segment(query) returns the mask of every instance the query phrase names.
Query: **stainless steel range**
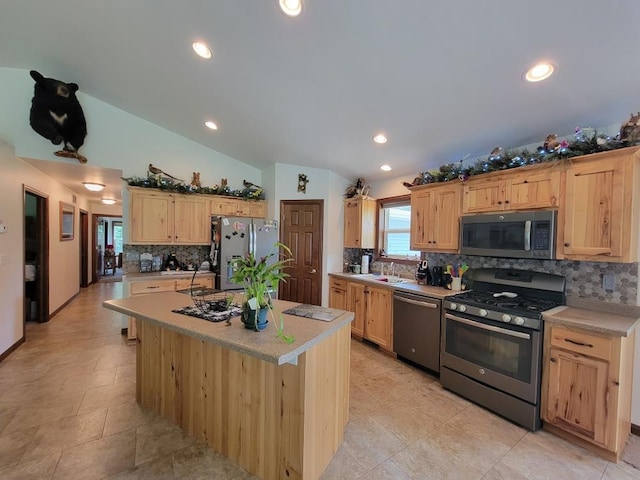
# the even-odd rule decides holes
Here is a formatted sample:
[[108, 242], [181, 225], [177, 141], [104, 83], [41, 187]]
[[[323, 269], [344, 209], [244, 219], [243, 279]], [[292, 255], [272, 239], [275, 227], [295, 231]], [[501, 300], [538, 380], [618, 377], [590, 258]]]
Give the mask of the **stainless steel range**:
[[557, 275], [522, 270], [485, 268], [472, 270], [467, 273], [469, 291], [445, 298], [440, 380], [443, 386], [531, 430], [540, 428], [540, 396], [543, 329], [542, 313], [565, 303], [565, 277]]

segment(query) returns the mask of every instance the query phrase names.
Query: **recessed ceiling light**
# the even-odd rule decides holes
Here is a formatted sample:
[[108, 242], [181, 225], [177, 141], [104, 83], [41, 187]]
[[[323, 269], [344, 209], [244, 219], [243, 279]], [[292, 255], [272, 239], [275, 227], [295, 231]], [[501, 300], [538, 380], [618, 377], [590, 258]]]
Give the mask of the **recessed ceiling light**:
[[92, 182], [83, 182], [83, 184], [86, 189], [90, 191], [97, 192], [102, 191], [105, 187], [105, 185], [103, 184]]
[[217, 130], [218, 128], [217, 124], [212, 121], [206, 121], [205, 124], [205, 126], [212, 130]]
[[386, 136], [383, 134], [378, 134], [373, 137], [373, 141], [376, 143], [380, 144], [384, 144], [388, 141]]
[[555, 70], [555, 66], [552, 64], [547, 62], [543, 62], [535, 65], [527, 70], [524, 74], [524, 79], [530, 82], [536, 82], [541, 81], [551, 76]]
[[101, 200], [103, 204], [112, 205], [116, 203], [116, 201], [115, 199], [103, 198]]
[[192, 44], [192, 47], [196, 54], [201, 57], [205, 59], [210, 59], [212, 56], [212, 52], [209, 47], [205, 44], [197, 41]]
[[278, 0], [279, 6], [283, 13], [291, 17], [296, 17], [301, 13], [302, 7], [302, 0]]
[[380, 169], [384, 171], [391, 171], [392, 169], [393, 168], [389, 165], [385, 164], [380, 166]]

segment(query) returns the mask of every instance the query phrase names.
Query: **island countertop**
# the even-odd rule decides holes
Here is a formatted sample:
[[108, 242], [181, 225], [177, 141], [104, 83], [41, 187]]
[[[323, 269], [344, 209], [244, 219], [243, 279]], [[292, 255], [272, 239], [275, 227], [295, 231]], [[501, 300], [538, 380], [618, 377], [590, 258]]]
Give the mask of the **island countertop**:
[[[245, 328], [239, 317], [232, 318], [229, 326], [225, 321], [215, 323], [181, 314], [171, 311], [194, 304], [189, 295], [174, 292], [158, 293], [104, 301], [103, 307], [150, 322], [180, 333], [279, 365], [295, 362], [298, 356], [351, 322], [355, 314], [346, 311], [340, 316], [329, 322], [284, 314], [284, 333], [295, 336], [295, 341], [290, 344], [276, 337], [276, 329], [269, 314], [269, 324], [265, 330], [258, 332]], [[278, 313], [300, 304], [293, 302], [274, 300], [276, 319], [278, 319]]]

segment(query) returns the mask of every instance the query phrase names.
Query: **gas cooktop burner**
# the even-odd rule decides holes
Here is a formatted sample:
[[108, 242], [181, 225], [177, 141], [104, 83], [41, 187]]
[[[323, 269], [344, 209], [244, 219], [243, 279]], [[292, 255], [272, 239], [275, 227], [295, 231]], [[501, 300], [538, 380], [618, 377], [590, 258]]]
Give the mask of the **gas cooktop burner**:
[[493, 292], [475, 291], [469, 291], [455, 296], [456, 303], [463, 303], [469, 305], [509, 310], [516, 312], [525, 312], [529, 315], [546, 311], [559, 305], [556, 301], [536, 298], [530, 298], [523, 296], [518, 296], [515, 298], [506, 299], [502, 296], [495, 297]]

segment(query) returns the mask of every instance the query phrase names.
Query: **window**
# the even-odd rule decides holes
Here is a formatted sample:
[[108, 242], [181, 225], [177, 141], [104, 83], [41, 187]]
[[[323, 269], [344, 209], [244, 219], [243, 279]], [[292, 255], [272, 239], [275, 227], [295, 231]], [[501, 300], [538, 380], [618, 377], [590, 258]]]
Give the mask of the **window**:
[[391, 258], [406, 259], [420, 259], [420, 251], [415, 251], [410, 249], [410, 233], [411, 215], [410, 196], [384, 199], [379, 201], [380, 211], [380, 229], [379, 233], [380, 239], [380, 249], [384, 251], [387, 257]]

